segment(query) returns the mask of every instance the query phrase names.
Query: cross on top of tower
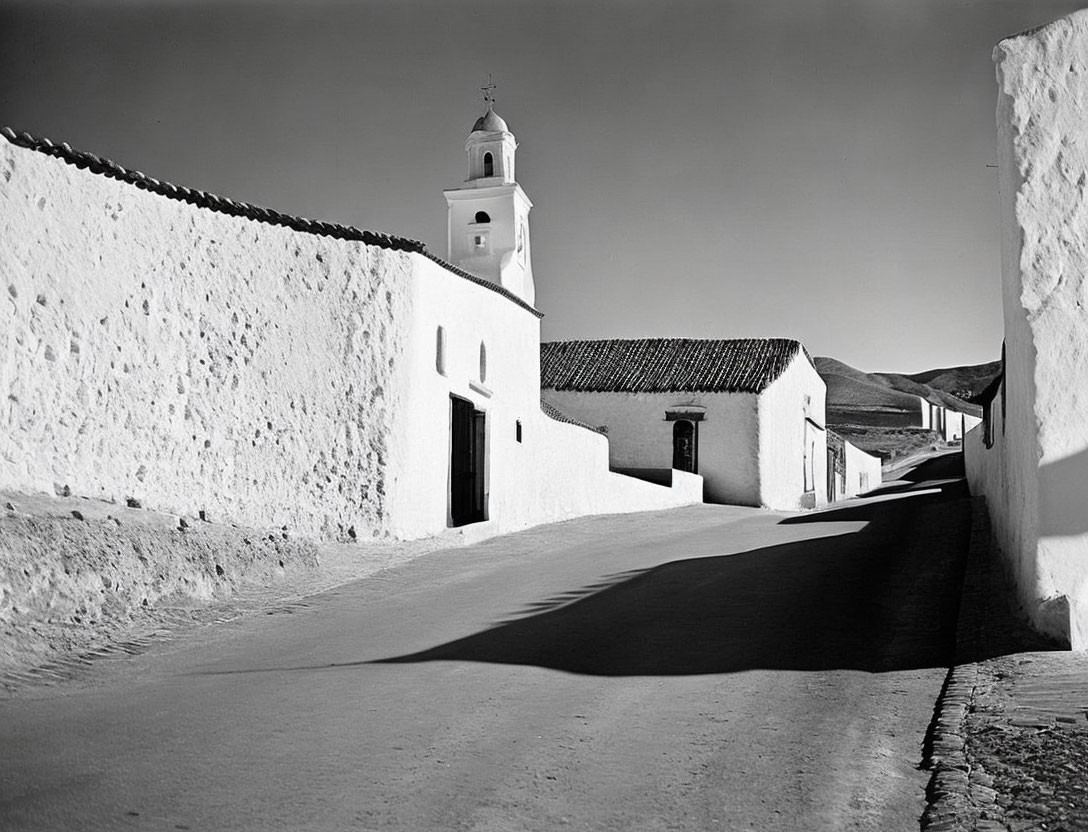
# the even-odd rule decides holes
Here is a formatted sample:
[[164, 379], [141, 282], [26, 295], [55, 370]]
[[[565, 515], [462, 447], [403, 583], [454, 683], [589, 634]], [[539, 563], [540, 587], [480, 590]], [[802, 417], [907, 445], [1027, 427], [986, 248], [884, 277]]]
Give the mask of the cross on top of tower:
[[492, 107], [495, 101], [494, 91], [497, 86], [493, 84], [491, 75], [489, 72], [488, 84], [480, 87], [484, 94], [484, 100], [488, 107]]

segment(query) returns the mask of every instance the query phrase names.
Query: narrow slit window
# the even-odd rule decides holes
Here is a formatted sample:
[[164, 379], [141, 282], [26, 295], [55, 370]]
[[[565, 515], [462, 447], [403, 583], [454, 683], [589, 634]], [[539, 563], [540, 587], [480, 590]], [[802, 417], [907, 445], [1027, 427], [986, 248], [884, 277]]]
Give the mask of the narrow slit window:
[[482, 341], [479, 350], [479, 379], [481, 383], [486, 382], [487, 372], [487, 353], [486, 346]]
[[516, 441], [520, 444], [522, 441], [522, 424], [520, 420], [516, 420]]
[[438, 326], [436, 332], [436, 354], [435, 363], [437, 372], [442, 375], [446, 375], [446, 334], [443, 326]]

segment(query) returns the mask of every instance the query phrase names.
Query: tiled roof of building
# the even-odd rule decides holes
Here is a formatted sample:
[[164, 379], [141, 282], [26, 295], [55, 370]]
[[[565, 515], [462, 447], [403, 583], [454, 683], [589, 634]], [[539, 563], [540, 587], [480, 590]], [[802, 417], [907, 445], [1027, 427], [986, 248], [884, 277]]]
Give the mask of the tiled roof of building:
[[544, 415], [556, 421], [581, 427], [602, 435], [606, 433], [603, 429], [589, 425], [571, 417], [559, 410], [542, 398], [539, 404]]
[[0, 134], [12, 144], [57, 158], [78, 168], [127, 183], [143, 190], [219, 213], [242, 217], [258, 222], [288, 227], [298, 232], [356, 241], [372, 246], [421, 254], [454, 274], [503, 296], [540, 318], [542, 313], [505, 288], [450, 264], [430, 253], [420, 241], [338, 224], [297, 217], [201, 191], [174, 185], [126, 168], [91, 153], [75, 150], [66, 143], [56, 144], [48, 139], [36, 137], [26, 132], [17, 132], [6, 126], [0, 128]]
[[734, 392], [759, 393], [778, 378], [798, 353], [809, 354], [797, 340], [779, 338], [757, 339], [696, 339], [666, 338], [658, 339], [579, 340], [542, 343], [541, 348], [541, 386], [545, 389], [603, 392]]

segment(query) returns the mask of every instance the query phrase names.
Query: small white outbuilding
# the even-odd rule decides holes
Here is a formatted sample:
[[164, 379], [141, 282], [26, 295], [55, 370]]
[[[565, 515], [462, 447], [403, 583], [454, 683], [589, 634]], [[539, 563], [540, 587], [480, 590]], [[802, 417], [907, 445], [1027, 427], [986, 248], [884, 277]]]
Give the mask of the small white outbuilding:
[[828, 473], [824, 413], [826, 388], [804, 346], [796, 340], [778, 338], [713, 340], [671, 338], [626, 340], [580, 340], [541, 344], [541, 386], [544, 399], [582, 422], [606, 429], [610, 446], [610, 463], [616, 470], [639, 473], [671, 468], [703, 475], [706, 501], [791, 510], [825, 504], [835, 485]]

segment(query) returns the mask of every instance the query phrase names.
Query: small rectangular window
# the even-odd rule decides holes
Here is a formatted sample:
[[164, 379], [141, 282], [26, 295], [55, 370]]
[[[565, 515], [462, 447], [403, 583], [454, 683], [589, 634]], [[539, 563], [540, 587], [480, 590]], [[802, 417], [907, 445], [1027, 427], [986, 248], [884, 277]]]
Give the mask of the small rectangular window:
[[474, 244], [477, 249], [481, 249], [486, 248], [487, 239], [485, 235], [474, 235]]
[[516, 420], [516, 441], [520, 444], [522, 441], [522, 424], [520, 420]]

